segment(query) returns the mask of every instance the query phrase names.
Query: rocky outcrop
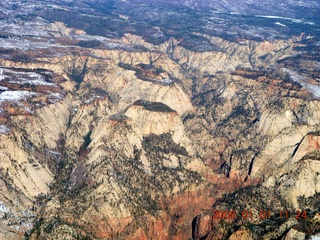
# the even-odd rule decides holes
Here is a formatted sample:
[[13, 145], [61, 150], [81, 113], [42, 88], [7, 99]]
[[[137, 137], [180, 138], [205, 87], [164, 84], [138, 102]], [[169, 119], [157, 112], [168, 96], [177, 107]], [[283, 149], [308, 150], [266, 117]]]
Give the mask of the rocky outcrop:
[[229, 238], [229, 240], [253, 240], [252, 233], [250, 231], [244, 230], [238, 230], [238, 231], [232, 234]]
[[221, 38], [206, 36], [212, 44], [218, 47], [221, 51], [203, 52], [198, 52], [190, 51], [180, 46], [178, 41], [167, 42], [161, 45], [161, 50], [166, 51], [169, 49], [174, 49], [170, 53], [173, 59], [181, 65], [185, 65], [189, 69], [195, 69], [212, 74], [219, 72], [229, 72], [234, 71], [237, 67], [254, 68], [272, 66], [277, 61], [283, 58], [291, 56], [294, 54], [293, 47], [295, 46], [293, 40], [289, 40], [282, 41], [282, 40], [270, 42], [268, 41], [262, 43], [246, 40], [240, 44], [238, 43], [231, 43]]
[[[147, 37], [130, 34], [114, 39], [89, 35], [60, 23], [46, 24], [41, 36], [52, 37], [55, 54], [51, 57], [26, 48], [25, 56], [9, 56], [17, 51], [6, 51], [1, 64], [0, 89], [0, 155], [2, 163], [0, 167], [0, 220], [0, 237], [17, 239], [25, 233], [31, 239], [76, 239], [80, 238], [107, 239], [228, 239], [290, 238], [316, 233], [318, 224], [316, 215], [319, 191], [319, 102], [314, 91], [296, 79], [315, 78], [308, 83], [314, 88], [318, 80], [314, 55], [299, 62], [301, 66], [308, 66], [308, 70], [292, 73], [292, 61], [301, 55], [296, 43], [304, 37], [256, 41], [249, 37], [233, 41], [200, 33], [195, 33], [165, 40], [157, 45], [147, 41]], [[305, 225], [294, 218], [295, 210], [310, 209]], [[8, 92], [20, 93], [19, 97], [13, 101]], [[151, 30], [161, 35], [162, 28], [155, 28]], [[290, 210], [291, 217], [285, 218], [285, 209]]]
[[306, 235], [305, 237], [305, 234], [294, 229], [291, 229], [286, 235], [284, 239], [284, 240], [295, 239], [299, 240], [300, 238], [301, 240], [305, 239]]

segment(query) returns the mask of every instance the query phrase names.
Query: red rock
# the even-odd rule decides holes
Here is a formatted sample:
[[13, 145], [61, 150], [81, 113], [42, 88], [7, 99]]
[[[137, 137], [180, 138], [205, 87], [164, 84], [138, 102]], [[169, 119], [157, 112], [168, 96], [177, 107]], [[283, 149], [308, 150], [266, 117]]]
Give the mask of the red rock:
[[143, 228], [139, 228], [134, 234], [134, 235], [127, 238], [127, 240], [148, 240], [148, 239], [145, 233], [142, 229]]

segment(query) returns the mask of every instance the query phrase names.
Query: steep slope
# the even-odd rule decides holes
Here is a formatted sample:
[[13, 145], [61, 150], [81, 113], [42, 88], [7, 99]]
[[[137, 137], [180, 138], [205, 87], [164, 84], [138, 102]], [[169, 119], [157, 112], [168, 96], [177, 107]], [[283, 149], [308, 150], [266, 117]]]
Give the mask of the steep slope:
[[[196, 10], [175, 8], [172, 12], [178, 12], [173, 25], [164, 30], [161, 24], [171, 20], [170, 13], [164, 6], [159, 27], [150, 26], [145, 19], [128, 7], [127, 15], [115, 4], [93, 6], [90, 2], [54, 2], [47, 6], [40, 1], [38, 7], [28, 2], [20, 2], [15, 5], [6, 0], [1, 6], [3, 27], [1, 31], [0, 106], [0, 185], [0, 238], [58, 239], [200, 239], [279, 238], [313, 234], [319, 231], [318, 203], [319, 187], [319, 81], [319, 39], [316, 35], [317, 25], [307, 33], [300, 32], [301, 24], [292, 32], [293, 27], [276, 37], [278, 29], [267, 24], [261, 30], [270, 37], [255, 32], [242, 33], [251, 26], [230, 17], [222, 18], [212, 12], [210, 26], [220, 30], [232, 28], [226, 20], [243, 29], [236, 34], [212, 34], [199, 28], [203, 19], [209, 18], [205, 10], [199, 21], [181, 21], [199, 14]], [[292, 214], [291, 218], [280, 218], [274, 214], [268, 221], [259, 216], [260, 211], [269, 209], [275, 214], [286, 209]], [[240, 217], [236, 219], [221, 219], [214, 211], [235, 209]], [[308, 209], [308, 217], [304, 222], [294, 218], [295, 211]], [[241, 219], [243, 210], [249, 210], [257, 216], [252, 222]], [[19, 15], [11, 15], [14, 7]]]

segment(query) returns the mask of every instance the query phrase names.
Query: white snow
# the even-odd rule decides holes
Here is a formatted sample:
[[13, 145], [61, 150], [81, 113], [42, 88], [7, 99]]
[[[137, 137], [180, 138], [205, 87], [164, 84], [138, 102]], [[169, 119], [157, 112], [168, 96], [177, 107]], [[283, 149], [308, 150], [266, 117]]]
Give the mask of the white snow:
[[11, 75], [14, 75], [14, 80], [9, 80], [10, 83], [14, 83], [21, 84], [28, 83], [32, 85], [38, 85], [55, 86], [55, 84], [54, 83], [46, 82], [43, 76], [37, 73], [33, 72], [24, 72], [16, 71], [9, 69], [0, 69], [0, 81], [6, 78], [11, 78]]
[[320, 240], [320, 234], [316, 234], [318, 235], [311, 236], [311, 238], [309, 239], [314, 240]]
[[160, 82], [166, 85], [169, 85], [173, 83], [174, 82], [170, 79], [162, 79]]
[[59, 152], [54, 151], [50, 150], [48, 151], [51, 153], [57, 155], [61, 155], [61, 153]]
[[33, 111], [29, 108], [23, 105], [23, 104], [19, 102], [16, 104], [25, 110], [25, 111], [31, 114], [33, 114]]
[[92, 101], [96, 99], [100, 99], [102, 97], [98, 96], [95, 95], [90, 98], [84, 101], [87, 105], [88, 104], [92, 102]]
[[256, 15], [256, 17], [259, 17], [273, 19], [281, 19], [288, 20], [295, 23], [300, 23], [312, 25], [315, 25], [315, 23], [310, 21], [305, 21], [301, 19], [290, 18], [288, 17], [274, 16], [270, 15], [272, 16]]
[[267, 16], [269, 15], [256, 15], [256, 17], [268, 18], [273, 19], [281, 19], [290, 20], [294, 20], [300, 22], [302, 22], [302, 20], [295, 19], [287, 17], [275, 16], [271, 15]]
[[9, 212], [9, 207], [8, 209], [4, 203], [0, 201], [0, 212], [7, 213]]
[[[34, 72], [28, 72], [20, 71], [13, 69], [8, 69], [0, 66], [0, 80], [15, 84], [22, 85], [27, 83], [33, 86], [37, 85], [57, 87], [56, 84], [46, 81], [44, 76], [38, 73]], [[27, 91], [17, 90], [16, 91], [6, 87], [0, 85], [0, 105], [6, 101], [13, 102], [24, 109], [27, 113], [33, 114], [33, 110], [19, 101], [29, 98], [42, 95], [41, 93]], [[43, 94], [48, 96], [50, 101], [53, 102], [63, 99], [63, 95], [59, 93], [53, 93], [47, 90], [47, 94]], [[0, 113], [4, 112], [3, 111], [0, 106]]]
[[37, 93], [25, 91], [6, 91], [1, 93], [0, 94], [0, 103], [6, 101], [16, 101], [30, 97], [38, 95]]
[[13, 83], [21, 84], [28, 83], [32, 85], [39, 85], [54, 86], [55, 84], [47, 82], [46, 82], [43, 80], [38, 79], [34, 80], [25, 79], [21, 78], [17, 78], [22, 81], [20, 81], [12, 80], [8, 82]]
[[297, 72], [290, 70], [286, 68], [282, 68], [282, 70], [290, 74], [292, 80], [299, 83], [315, 96], [316, 98], [320, 98], [320, 87], [319, 85], [311, 84], [307, 82], [307, 78], [298, 74]]
[[[0, 125], [0, 134], [4, 134], [10, 131], [5, 125]], [[0, 205], [1, 207], [1, 203], [0, 201]], [[1, 208], [0, 206], [0, 210], [1, 212]]]
[[2, 39], [1, 37], [0, 41], [0, 45], [2, 48], [11, 49], [30, 50], [45, 49], [49, 49], [55, 47], [60, 47], [53, 44], [48, 43], [46, 39], [46, 42], [33, 42], [26, 39], [21, 40], [15, 39]]
[[3, 75], [3, 71], [4, 70], [0, 69], [0, 81], [4, 80], [4, 79], [7, 77]]
[[281, 26], [286, 27], [286, 25], [279, 22], [277, 22], [274, 24]]
[[63, 97], [60, 93], [53, 93], [49, 91], [47, 91], [50, 95], [50, 97], [60, 100], [64, 98]]

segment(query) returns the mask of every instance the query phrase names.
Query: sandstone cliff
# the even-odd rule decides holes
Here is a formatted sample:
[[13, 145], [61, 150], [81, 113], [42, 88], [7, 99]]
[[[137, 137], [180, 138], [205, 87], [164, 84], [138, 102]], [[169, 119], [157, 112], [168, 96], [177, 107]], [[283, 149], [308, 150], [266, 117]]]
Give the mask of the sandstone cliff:
[[[148, 42], [144, 37], [127, 33], [116, 39], [101, 38], [92, 40], [93, 36], [59, 23], [46, 23], [41, 34], [54, 40], [54, 54], [26, 48], [23, 56], [14, 51], [1, 55], [0, 84], [0, 188], [0, 239], [18, 239], [26, 236], [30, 239], [188, 239], [252, 239], [290, 238], [311, 235], [319, 230], [318, 210], [320, 185], [319, 168], [319, 149], [320, 105], [317, 95], [319, 79], [314, 52], [319, 50], [301, 36], [284, 39], [259, 41], [248, 39], [234, 41], [198, 33], [193, 36], [211, 44], [210, 51], [188, 48], [187, 39], [170, 38], [159, 44]], [[217, 210], [250, 210], [256, 217], [262, 209], [276, 214], [287, 209], [291, 213], [308, 208], [308, 219], [302, 223], [293, 217], [283, 218], [273, 215], [268, 222], [258, 217], [248, 222], [240, 218], [228, 220], [215, 218], [213, 212]], [[300, 66], [309, 66], [303, 71], [295, 72], [296, 57]], [[303, 46], [313, 51], [301, 51]]]

